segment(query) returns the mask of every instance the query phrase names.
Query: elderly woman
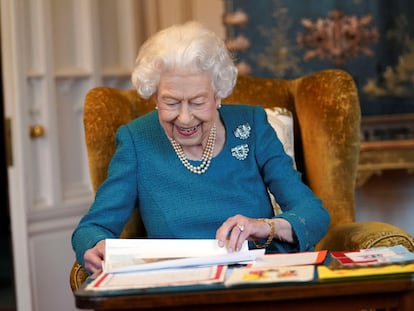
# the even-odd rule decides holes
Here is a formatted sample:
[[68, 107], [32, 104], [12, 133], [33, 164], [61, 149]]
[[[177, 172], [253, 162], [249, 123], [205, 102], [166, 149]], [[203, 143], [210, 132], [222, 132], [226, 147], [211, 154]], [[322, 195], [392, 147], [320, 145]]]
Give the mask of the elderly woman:
[[[118, 237], [135, 207], [139, 208], [148, 238], [216, 238], [219, 245], [223, 247], [227, 239], [229, 251], [238, 251], [246, 240], [250, 241], [251, 247], [264, 247], [270, 252], [309, 251], [327, 232], [330, 217], [321, 202], [301, 180], [301, 176], [293, 167], [292, 159], [285, 153], [282, 145], [268, 121], [264, 109], [258, 106], [237, 105], [221, 105], [221, 100], [232, 92], [237, 76], [237, 70], [223, 42], [217, 35], [194, 22], [168, 28], [156, 34], [141, 47], [131, 79], [143, 98], [150, 98], [156, 103], [156, 110], [119, 128], [116, 137], [117, 149], [110, 164], [107, 178], [97, 191], [95, 201], [74, 232], [72, 242], [78, 261], [92, 273], [99, 272], [104, 254], [104, 239]], [[279, 215], [274, 214], [268, 190], [275, 196], [282, 210]]]

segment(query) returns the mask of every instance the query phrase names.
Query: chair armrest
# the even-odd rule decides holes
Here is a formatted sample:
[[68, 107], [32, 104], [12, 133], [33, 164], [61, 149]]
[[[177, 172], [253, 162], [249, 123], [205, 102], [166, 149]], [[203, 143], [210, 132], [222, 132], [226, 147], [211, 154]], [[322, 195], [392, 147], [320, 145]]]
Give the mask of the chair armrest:
[[385, 246], [402, 245], [411, 251], [414, 251], [414, 239], [410, 234], [395, 226], [386, 223], [378, 222], [352, 222], [354, 223], [340, 224], [330, 229], [325, 238], [317, 245], [317, 249], [324, 249], [332, 251], [339, 250], [354, 250]]
[[72, 291], [74, 291], [80, 288], [85, 281], [89, 275], [87, 271], [76, 261], [73, 265], [70, 274], [70, 284]]

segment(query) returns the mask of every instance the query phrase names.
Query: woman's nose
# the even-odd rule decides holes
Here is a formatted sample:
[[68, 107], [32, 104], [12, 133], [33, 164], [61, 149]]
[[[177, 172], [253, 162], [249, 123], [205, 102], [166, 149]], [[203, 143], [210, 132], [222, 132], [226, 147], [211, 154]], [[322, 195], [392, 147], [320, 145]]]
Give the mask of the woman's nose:
[[179, 121], [183, 124], [190, 124], [193, 118], [194, 118], [192, 114], [191, 110], [188, 104], [189, 103], [182, 102], [184, 103], [181, 103], [178, 117]]

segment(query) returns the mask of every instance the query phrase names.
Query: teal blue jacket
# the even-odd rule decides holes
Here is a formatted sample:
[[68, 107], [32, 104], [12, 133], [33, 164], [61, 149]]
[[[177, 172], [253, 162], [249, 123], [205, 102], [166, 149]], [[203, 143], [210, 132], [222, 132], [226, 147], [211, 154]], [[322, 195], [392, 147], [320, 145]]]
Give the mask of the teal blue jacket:
[[[83, 253], [102, 239], [118, 237], [135, 207], [139, 208], [147, 234], [149, 238], [215, 238], [216, 231], [227, 218], [239, 214], [254, 218], [267, 218], [276, 217], [283, 218], [290, 222], [297, 240], [296, 244], [289, 244], [275, 239], [269, 250], [277, 252], [310, 251], [319, 240], [326, 234], [330, 217], [321, 202], [301, 180], [301, 174], [293, 168], [292, 160], [285, 152], [275, 132], [268, 122], [264, 109], [258, 106], [236, 105], [223, 105], [218, 111], [226, 129], [226, 139], [224, 148], [212, 161], [210, 167], [204, 174], [198, 175], [191, 172], [182, 165], [160, 125], [156, 111], [136, 119], [118, 129], [116, 136], [117, 149], [109, 166], [107, 178], [99, 188], [93, 204], [88, 212], [82, 219], [72, 235], [72, 244], [78, 261], [83, 264]], [[271, 190], [284, 213], [274, 215], [267, 189]]]

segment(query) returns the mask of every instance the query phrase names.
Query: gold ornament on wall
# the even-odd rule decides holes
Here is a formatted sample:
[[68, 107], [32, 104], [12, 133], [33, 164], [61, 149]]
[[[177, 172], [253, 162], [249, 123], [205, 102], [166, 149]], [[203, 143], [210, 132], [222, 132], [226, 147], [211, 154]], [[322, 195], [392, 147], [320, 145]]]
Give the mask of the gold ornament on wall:
[[359, 55], [373, 56], [374, 53], [370, 46], [373, 43], [377, 42], [380, 37], [376, 28], [370, 25], [372, 21], [372, 15], [367, 15], [360, 18], [353, 16], [345, 15], [342, 11], [336, 10], [329, 13], [328, 18], [318, 18], [315, 22], [305, 18], [300, 21], [305, 28], [305, 31], [297, 35], [297, 44], [307, 50], [303, 58], [306, 61], [313, 58], [326, 59], [332, 61], [336, 66], [341, 66], [345, 63], [347, 59], [355, 57]]

